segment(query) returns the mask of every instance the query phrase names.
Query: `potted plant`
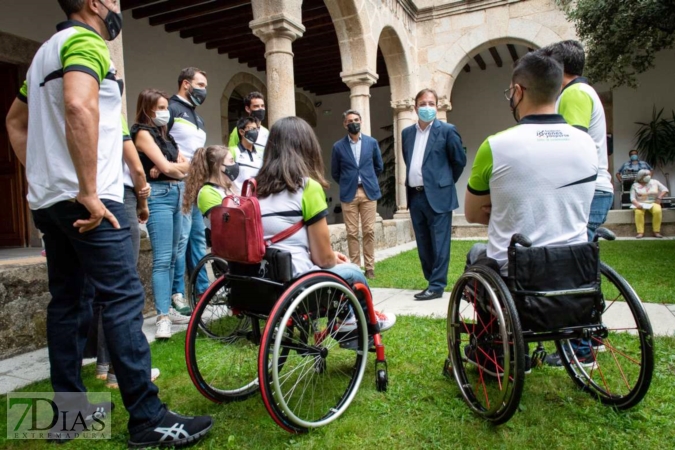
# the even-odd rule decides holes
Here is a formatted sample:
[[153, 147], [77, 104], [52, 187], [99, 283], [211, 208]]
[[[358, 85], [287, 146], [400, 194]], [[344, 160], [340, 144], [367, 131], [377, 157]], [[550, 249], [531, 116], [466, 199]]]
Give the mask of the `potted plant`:
[[654, 105], [651, 121], [646, 123], [640, 122], [634, 122], [640, 126], [635, 135], [636, 146], [641, 158], [663, 174], [663, 175], [670, 190], [668, 174], [663, 171], [675, 161], [675, 111], [672, 112], [672, 119], [663, 118], [663, 108], [657, 112]]

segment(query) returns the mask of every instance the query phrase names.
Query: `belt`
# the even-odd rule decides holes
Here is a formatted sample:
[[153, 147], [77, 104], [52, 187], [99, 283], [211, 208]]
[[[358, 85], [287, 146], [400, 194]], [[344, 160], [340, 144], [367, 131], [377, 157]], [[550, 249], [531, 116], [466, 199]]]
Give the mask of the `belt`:
[[414, 186], [416, 187], [411, 187], [411, 189], [412, 189], [419, 192], [424, 191], [424, 187], [422, 186]]

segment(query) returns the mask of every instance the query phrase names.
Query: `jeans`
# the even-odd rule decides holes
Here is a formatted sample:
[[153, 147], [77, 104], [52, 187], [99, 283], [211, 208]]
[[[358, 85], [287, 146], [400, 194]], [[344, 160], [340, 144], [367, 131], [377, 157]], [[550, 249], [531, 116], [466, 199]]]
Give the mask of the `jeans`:
[[589, 220], [587, 227], [588, 240], [590, 243], [593, 239], [595, 234], [595, 230], [601, 226], [606, 220], [608, 212], [612, 206], [614, 193], [610, 192], [595, 190], [594, 196], [591, 205]]
[[[188, 276], [192, 272], [201, 259], [206, 255], [206, 248], [205, 224], [201, 213], [195, 204], [191, 212], [182, 215], [181, 233], [177, 252], [175, 268], [172, 289], [172, 294], [178, 293], [185, 294], [185, 269], [187, 262]], [[208, 278], [205, 268], [202, 268], [197, 279], [196, 286], [197, 294], [202, 294], [207, 290], [210, 284]]]
[[[351, 263], [345, 263], [341, 264], [337, 264], [333, 267], [327, 270], [340, 276], [352, 287], [355, 283], [361, 283], [368, 287], [368, 284], [365, 276], [358, 265]], [[364, 301], [359, 298], [359, 301], [364, 312], [367, 313], [367, 306]]]
[[[140, 230], [136, 211], [137, 205], [137, 199], [133, 188], [125, 186], [124, 191], [124, 207], [130, 228], [132, 247], [134, 262], [137, 266], [140, 248]], [[105, 339], [102, 315], [99, 315], [97, 349], [97, 365], [106, 365], [110, 364], [110, 357]], [[108, 373], [114, 373], [111, 367]]]
[[150, 214], [147, 226], [153, 253], [153, 260], [152, 283], [156, 309], [159, 316], [168, 314], [171, 303], [171, 291], [178, 246], [181, 230], [182, 221], [181, 206], [184, 187], [183, 183], [160, 181], [150, 183], [152, 187], [151, 194], [148, 200]]
[[52, 297], [47, 310], [47, 335], [51, 382], [55, 392], [87, 392], [81, 377], [83, 352], [92, 315], [92, 303], [97, 306], [101, 305], [104, 329], [113, 365], [118, 368], [118, 380], [123, 401], [130, 415], [129, 428], [131, 433], [160, 422], [166, 412], [158, 397], [158, 389], [150, 380], [151, 361], [149, 345], [142, 331], [143, 320], [144, 294], [133, 256], [129, 224], [123, 204], [108, 200], [102, 201], [120, 223], [120, 229], [115, 229], [105, 218], [97, 228], [82, 234], [72, 225], [76, 220], [90, 216], [85, 207], [74, 201], [63, 201], [44, 209], [32, 211], [34, 222], [42, 233], [47, 253], [49, 288]]

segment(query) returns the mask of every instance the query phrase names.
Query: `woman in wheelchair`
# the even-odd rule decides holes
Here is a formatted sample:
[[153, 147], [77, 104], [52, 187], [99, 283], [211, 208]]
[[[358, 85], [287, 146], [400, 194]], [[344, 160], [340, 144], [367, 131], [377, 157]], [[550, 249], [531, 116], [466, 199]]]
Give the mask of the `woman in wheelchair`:
[[[324, 189], [329, 187], [323, 176], [324, 168], [320, 147], [312, 128], [303, 120], [292, 116], [280, 120], [272, 127], [265, 150], [263, 165], [256, 179], [265, 240], [302, 220], [305, 225], [301, 230], [288, 238], [271, 246], [292, 253], [293, 278], [312, 270], [325, 269], [337, 274], [350, 284], [361, 283], [367, 286], [367, 280], [358, 266], [351, 264], [346, 256], [332, 250], [327, 219], [328, 211]], [[209, 214], [212, 208], [221, 204], [224, 197], [236, 189], [231, 181], [238, 175], [238, 169], [227, 148], [220, 146], [211, 146], [197, 151], [193, 160], [193, 168], [186, 189], [183, 209], [188, 208], [196, 202], [204, 217], [207, 229], [210, 229]], [[390, 329], [396, 321], [395, 314], [376, 312], [381, 332]], [[341, 329], [347, 331], [356, 326], [353, 314], [341, 324]], [[197, 186], [202, 187], [197, 194]]]

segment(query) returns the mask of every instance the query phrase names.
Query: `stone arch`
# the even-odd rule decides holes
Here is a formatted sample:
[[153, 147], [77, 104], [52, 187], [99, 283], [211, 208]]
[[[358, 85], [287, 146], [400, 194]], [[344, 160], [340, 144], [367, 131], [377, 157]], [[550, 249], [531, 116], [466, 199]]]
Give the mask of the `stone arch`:
[[224, 89], [220, 100], [221, 120], [221, 136], [223, 144], [227, 144], [229, 136], [229, 101], [235, 90], [246, 88], [247, 93], [255, 90], [260, 92], [267, 98], [267, 89], [265, 84], [253, 74], [245, 72], [241, 72], [234, 75], [227, 84]]
[[299, 92], [295, 92], [296, 116], [301, 118], [308, 122], [314, 129], [317, 125], [317, 115], [315, 107], [313, 102], [306, 94]]
[[[365, 12], [365, 2], [361, 2], [361, 9], [355, 0], [325, 0], [325, 4], [333, 22], [338, 40], [342, 65], [342, 74], [349, 74], [366, 70], [371, 67], [371, 72], [375, 74], [376, 49], [368, 42], [370, 34], [370, 24], [361, 18]], [[374, 65], [368, 65], [372, 61]]]
[[564, 39], [548, 27], [533, 21], [517, 18], [508, 20], [507, 24], [490, 23], [489, 19], [485, 24], [471, 30], [462, 36], [445, 52], [444, 59], [439, 67], [440, 78], [434, 80], [434, 84], [437, 89], [450, 95], [455, 82], [463, 67], [472, 56], [492, 46], [508, 43], [525, 45], [534, 48], [540, 48]]
[[[387, 25], [382, 28], [379, 34], [377, 45], [381, 50], [383, 54], [390, 82], [391, 96], [392, 101], [396, 102], [412, 97], [411, 74], [412, 61], [410, 61], [411, 57], [405, 49], [410, 47], [403, 44], [400, 33], [394, 27]], [[376, 67], [376, 58], [370, 62], [370, 67]]]

